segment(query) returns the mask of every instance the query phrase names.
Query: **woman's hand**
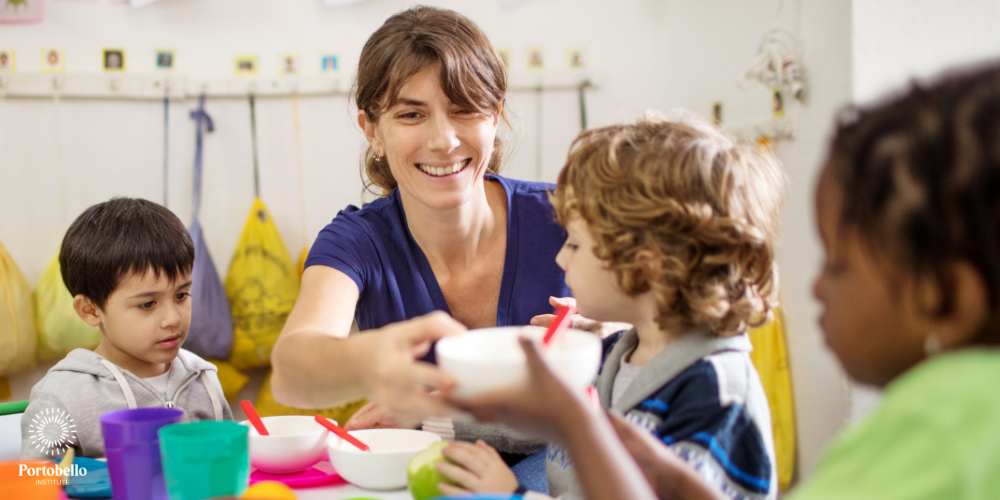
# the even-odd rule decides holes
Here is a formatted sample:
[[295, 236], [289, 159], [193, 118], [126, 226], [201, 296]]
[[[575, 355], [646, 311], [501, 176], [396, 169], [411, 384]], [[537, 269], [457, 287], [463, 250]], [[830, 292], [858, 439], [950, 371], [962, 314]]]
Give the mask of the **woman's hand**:
[[376, 400], [370, 402], [355, 413], [347, 422], [343, 427], [346, 431], [378, 428], [405, 428], [402, 424], [390, 415], [389, 416]]
[[[571, 317], [570, 328], [579, 330], [588, 331], [599, 334], [601, 338], [623, 330], [628, 330], [632, 328], [631, 324], [616, 322], [599, 322], [576, 314]], [[562, 307], [571, 306], [576, 307], [576, 299], [571, 297], [550, 297], [549, 302], [553, 307]], [[532, 318], [530, 324], [536, 326], [547, 327], [555, 318], [556, 314], [543, 314]]]
[[368, 385], [375, 394], [379, 410], [392, 419], [400, 426], [414, 426], [428, 416], [443, 416], [453, 412], [440, 393], [450, 391], [456, 383], [449, 375], [430, 364], [418, 361], [430, 349], [432, 342], [444, 337], [460, 334], [466, 330], [464, 326], [443, 312], [434, 312], [411, 320], [394, 324], [366, 333], [359, 337], [373, 343], [369, 350], [369, 364]]
[[488, 492], [511, 493], [517, 490], [518, 482], [513, 472], [506, 464], [496, 450], [479, 439], [475, 444], [464, 442], [453, 442], [441, 451], [450, 462], [442, 461], [437, 464], [437, 470], [457, 484], [439, 483], [439, 490], [446, 495], [460, 495], [472, 492]]
[[552, 440], [558, 437], [560, 426], [576, 412], [590, 411], [590, 402], [583, 392], [576, 394], [554, 375], [541, 355], [539, 344], [528, 338], [520, 337], [519, 342], [526, 355], [528, 374], [527, 382], [516, 387], [494, 391], [490, 393], [467, 399], [449, 397], [448, 401], [457, 407], [472, 414], [480, 421], [504, 423], [540, 439]]

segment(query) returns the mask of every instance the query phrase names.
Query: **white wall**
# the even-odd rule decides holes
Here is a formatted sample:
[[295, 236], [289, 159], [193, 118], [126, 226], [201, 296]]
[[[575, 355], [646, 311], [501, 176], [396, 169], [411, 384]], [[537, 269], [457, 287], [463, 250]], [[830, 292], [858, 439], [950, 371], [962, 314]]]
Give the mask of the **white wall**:
[[852, 63], [850, 39], [851, 27], [851, 5], [845, 2], [802, 2], [797, 18], [804, 47], [804, 62], [810, 87], [808, 103], [800, 108], [796, 121], [796, 140], [780, 144], [777, 152], [784, 162], [789, 182], [788, 198], [784, 213], [784, 239], [778, 257], [781, 274], [781, 292], [788, 322], [788, 342], [798, 425], [800, 477], [807, 476], [814, 466], [827, 442], [843, 425], [846, 419], [848, 390], [845, 377], [836, 360], [825, 346], [817, 321], [820, 310], [812, 295], [812, 283], [821, 261], [821, 249], [814, 223], [813, 194], [815, 181], [822, 165], [833, 123], [834, 112], [851, 102]]
[[853, 5], [853, 54], [855, 66], [853, 88], [857, 102], [867, 102], [889, 91], [903, 89], [906, 82], [915, 77], [928, 77], [947, 67], [1000, 55], [1000, 3], [996, 0], [854, 0]]
[[[498, 47], [511, 49], [515, 68], [523, 67], [526, 46], [546, 46], [550, 67], [561, 68], [566, 48], [584, 46], [602, 86], [587, 93], [591, 127], [637, 119], [647, 108], [685, 108], [707, 115], [713, 101], [722, 101], [727, 125], [749, 124], [769, 119], [770, 93], [763, 88], [744, 93], [736, 88], [735, 79], [753, 59], [760, 37], [775, 19], [780, 0], [543, 0], [507, 10], [493, 0], [445, 0], [424, 2], [460, 10], [480, 25]], [[46, 5], [46, 21], [40, 25], [0, 26], [0, 47], [17, 50], [19, 71], [38, 71], [39, 46], [64, 46], [69, 72], [99, 72], [102, 47], [125, 47], [130, 72], [151, 72], [153, 48], [177, 49], [177, 71], [196, 76], [229, 76], [234, 54], [257, 52], [263, 74], [274, 73], [278, 52], [299, 52], [306, 62], [324, 52], [340, 53], [345, 69], [355, 64], [364, 40], [387, 16], [412, 4], [401, 0], [369, 0], [350, 7], [326, 8], [317, 0], [168, 0], [137, 10], [100, 0], [95, 4], [49, 1]], [[49, 99], [8, 99], [0, 105], [0, 239], [33, 284], [52, 257], [70, 220], [86, 207], [117, 194], [162, 199], [162, 103], [64, 100], [57, 108]], [[788, 172], [790, 184], [783, 246], [779, 255], [797, 407], [801, 460], [807, 474], [830, 436], [842, 425], [846, 411], [846, 385], [815, 324], [816, 309], [809, 286], [819, 258], [811, 217], [812, 184], [822, 158], [833, 112], [851, 98], [851, 4], [835, 0], [787, 2], [778, 22], [801, 34], [812, 91], [808, 106], [789, 105], [796, 122], [796, 140], [775, 146]], [[302, 160], [305, 170], [306, 234], [309, 241], [344, 205], [361, 201], [357, 161], [362, 142], [346, 97], [301, 98]], [[203, 227], [217, 266], [224, 274], [252, 199], [252, 166], [247, 102], [241, 100], [210, 100], [207, 106], [217, 128], [206, 140]], [[258, 128], [262, 191], [293, 257], [302, 246], [293, 110], [290, 98], [258, 100]], [[560, 91], [541, 95], [542, 121], [539, 130], [537, 94], [514, 93], [511, 105], [521, 118], [519, 148], [507, 171], [512, 177], [534, 178], [536, 153], [542, 158], [544, 180], [553, 181], [579, 125], [576, 92]], [[183, 220], [189, 221], [193, 122], [186, 116], [196, 103], [186, 100], [170, 105], [169, 205]], [[22, 398], [40, 372], [14, 379], [15, 398]]]

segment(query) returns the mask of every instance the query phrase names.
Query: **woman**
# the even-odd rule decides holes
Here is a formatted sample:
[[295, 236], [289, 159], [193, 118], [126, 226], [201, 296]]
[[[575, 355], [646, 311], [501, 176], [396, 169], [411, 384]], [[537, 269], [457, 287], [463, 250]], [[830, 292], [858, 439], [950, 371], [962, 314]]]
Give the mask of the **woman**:
[[[569, 295], [554, 259], [566, 235], [556, 223], [547, 199], [548, 184], [510, 180], [496, 175], [503, 156], [503, 145], [496, 133], [504, 114], [507, 74], [501, 58], [483, 33], [471, 21], [452, 11], [419, 7], [392, 16], [370, 37], [362, 52], [354, 91], [360, 124], [370, 144], [362, 160], [368, 189], [376, 188], [383, 197], [362, 207], [347, 207], [322, 231], [311, 249], [302, 281], [300, 296], [273, 351], [273, 391], [278, 402], [306, 408], [326, 407], [375, 393], [380, 409], [365, 408], [377, 417], [367, 425], [385, 424], [384, 413], [391, 413], [405, 425], [446, 409], [431, 391], [449, 387], [448, 376], [415, 358], [433, 362], [432, 340], [464, 329], [525, 324], [550, 310], [549, 298]], [[424, 425], [447, 437], [470, 440], [481, 437], [501, 451], [525, 454], [538, 444], [477, 424], [440, 420]], [[433, 312], [446, 311], [457, 322], [441, 314], [428, 316], [415, 325], [384, 326]], [[354, 319], [362, 330], [383, 329], [378, 333], [347, 337]]]

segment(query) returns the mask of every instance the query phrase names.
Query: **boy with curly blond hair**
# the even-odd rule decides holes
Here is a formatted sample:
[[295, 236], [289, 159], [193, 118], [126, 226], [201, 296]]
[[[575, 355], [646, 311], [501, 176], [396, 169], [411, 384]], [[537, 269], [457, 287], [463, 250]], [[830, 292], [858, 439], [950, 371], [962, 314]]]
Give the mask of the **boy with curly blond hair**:
[[[656, 436], [709, 481], [733, 499], [774, 499], [778, 493], [769, 409], [759, 378], [748, 354], [751, 348], [746, 329], [766, 321], [775, 305], [778, 274], [774, 257], [784, 186], [783, 174], [770, 156], [752, 147], [737, 144], [707, 124], [646, 119], [634, 124], [612, 126], [585, 132], [575, 140], [551, 198], [560, 223], [567, 228], [568, 239], [555, 260], [564, 270], [580, 314], [594, 320], [631, 323], [635, 327], [604, 339], [604, 361], [596, 384], [603, 408], [619, 412]], [[441, 485], [442, 491], [516, 491], [517, 483], [487, 445], [455, 443], [444, 451], [454, 464], [441, 463], [438, 468], [459, 486]], [[546, 462], [550, 495], [562, 498], [584, 497], [567, 452], [559, 445], [550, 445]], [[520, 491], [528, 498], [545, 498], [541, 493]]]

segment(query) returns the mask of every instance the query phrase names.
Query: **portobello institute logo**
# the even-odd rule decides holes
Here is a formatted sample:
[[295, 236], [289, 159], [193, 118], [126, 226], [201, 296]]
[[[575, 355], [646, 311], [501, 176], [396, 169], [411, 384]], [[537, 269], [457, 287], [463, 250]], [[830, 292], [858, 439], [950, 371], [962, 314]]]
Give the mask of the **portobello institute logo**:
[[76, 426], [71, 417], [65, 410], [48, 408], [33, 417], [29, 426], [28, 432], [32, 445], [39, 451], [51, 457], [61, 457], [66, 453], [67, 449], [76, 439]]

